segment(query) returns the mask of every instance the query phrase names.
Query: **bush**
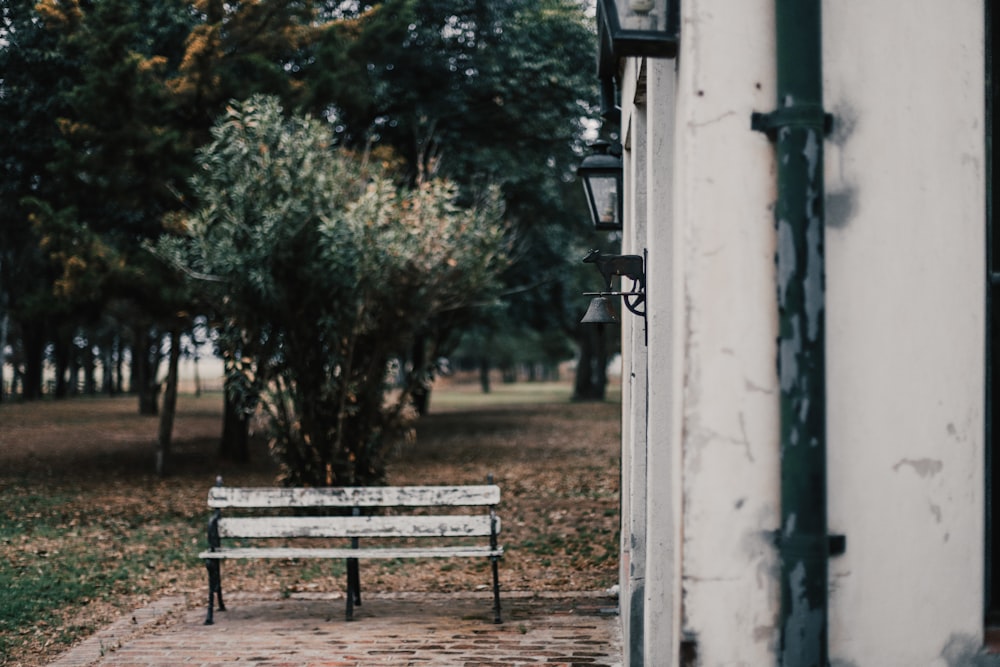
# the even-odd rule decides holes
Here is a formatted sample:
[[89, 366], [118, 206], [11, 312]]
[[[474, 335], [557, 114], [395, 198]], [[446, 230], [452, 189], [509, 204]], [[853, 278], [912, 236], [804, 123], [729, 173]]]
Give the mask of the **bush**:
[[245, 394], [259, 400], [269, 424], [272, 448], [283, 465], [285, 480], [294, 485], [352, 485], [376, 483], [384, 476], [383, 451], [388, 431], [401, 424], [412, 387], [406, 387], [397, 401], [387, 402], [388, 364], [434, 323], [492, 295], [505, 260], [506, 243], [497, 191], [490, 190], [475, 207], [459, 207], [454, 185], [441, 180], [426, 180], [409, 189], [394, 184], [381, 165], [337, 149], [328, 124], [308, 117], [285, 117], [276, 99], [259, 96], [232, 106], [213, 128], [213, 142], [200, 151], [194, 189], [201, 206], [194, 215], [175, 223], [182, 236], [164, 240], [159, 249], [181, 264], [188, 275], [205, 286], [220, 317], [221, 345], [231, 377], [238, 378]]

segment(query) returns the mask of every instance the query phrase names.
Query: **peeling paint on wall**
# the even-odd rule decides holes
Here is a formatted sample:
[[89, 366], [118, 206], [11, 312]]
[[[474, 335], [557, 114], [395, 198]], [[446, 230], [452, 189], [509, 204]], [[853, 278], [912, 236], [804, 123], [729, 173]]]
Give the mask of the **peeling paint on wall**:
[[891, 468], [898, 473], [900, 469], [905, 466], [912, 468], [921, 478], [933, 477], [942, 471], [944, 467], [942, 461], [934, 459], [924, 458], [920, 459], [902, 459]]
[[858, 214], [858, 188], [850, 179], [844, 163], [848, 140], [853, 133], [858, 121], [857, 111], [850, 105], [842, 102], [833, 107], [834, 124], [831, 132], [827, 137], [832, 149], [827, 153], [833, 155], [835, 168], [831, 169], [827, 183], [825, 210], [825, 224], [830, 229], [844, 229]]
[[821, 330], [824, 306], [823, 243], [823, 231], [822, 220], [812, 216], [806, 231], [807, 250], [808, 254], [805, 279], [803, 285], [805, 292], [805, 312], [807, 320], [807, 336], [809, 341], [815, 342], [822, 332]]
[[823, 609], [812, 606], [806, 590], [806, 567], [801, 560], [792, 571], [790, 581], [792, 599], [790, 613], [788, 617], [784, 641], [784, 656], [793, 656], [802, 660], [799, 664], [820, 664], [814, 653], [820, 645], [818, 638], [824, 630], [825, 613]]
[[799, 321], [795, 319], [790, 321], [791, 336], [781, 338], [779, 349], [780, 383], [782, 392], [789, 392], [793, 389], [798, 378], [798, 363], [799, 355], [802, 345], [799, 329]]
[[827, 227], [838, 229], [845, 228], [857, 214], [857, 191], [852, 185], [836, 191], [828, 191], [826, 198], [825, 220]]
[[936, 523], [940, 524], [942, 520], [942, 512], [940, 506], [932, 503], [929, 504], [931, 514], [934, 516]]
[[968, 635], [953, 634], [941, 652], [941, 656], [949, 667], [1000, 667], [1000, 656], [985, 653], [977, 639]]

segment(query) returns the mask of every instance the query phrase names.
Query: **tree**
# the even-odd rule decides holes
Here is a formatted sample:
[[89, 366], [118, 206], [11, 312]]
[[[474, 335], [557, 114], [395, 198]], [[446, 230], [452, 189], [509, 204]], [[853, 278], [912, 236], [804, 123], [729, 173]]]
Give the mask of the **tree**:
[[[167, 82], [178, 127], [183, 128], [191, 148], [209, 142], [209, 131], [216, 117], [223, 112], [229, 100], [246, 98], [255, 93], [268, 93], [291, 103], [303, 95], [303, 85], [297, 73], [301, 70], [300, 61], [310, 59], [310, 46], [324, 32], [324, 26], [317, 23], [314, 3], [300, 0], [253, 0], [237, 3], [228, 3], [221, 0], [196, 0], [192, 4], [196, 21], [184, 41], [183, 55]], [[220, 455], [227, 460], [245, 462], [249, 457], [249, 416], [257, 402], [252, 395], [238, 389], [236, 375], [226, 378], [223, 427], [220, 442]], [[222, 350], [223, 354], [240, 356], [239, 350]], [[193, 201], [192, 193], [186, 192], [189, 201]], [[228, 325], [224, 322], [218, 322], [224, 330]]]
[[14, 350], [15, 378], [21, 380], [23, 399], [34, 400], [42, 396], [42, 373], [45, 347], [51, 336], [54, 306], [52, 291], [57, 272], [40, 247], [41, 235], [31, 219], [26, 199], [54, 196], [60, 185], [50, 177], [47, 166], [59, 137], [56, 120], [66, 109], [60, 96], [77, 72], [73, 57], [61, 49], [58, 37], [48, 32], [38, 20], [33, 0], [10, 0], [2, 5], [2, 37], [0, 41], [0, 198], [0, 323], [9, 322], [9, 341]]
[[298, 73], [301, 68], [300, 61], [310, 58], [310, 45], [323, 34], [325, 26], [317, 24], [314, 3], [308, 0], [248, 0], [241, 2], [226, 2], [222, 0], [194, 0], [188, 3], [196, 20], [184, 41], [183, 55], [168, 82], [172, 95], [178, 122], [189, 130], [198, 145], [208, 140], [207, 132], [230, 99], [245, 99], [253, 94], [272, 94], [290, 103], [306, 93]]
[[285, 481], [298, 485], [354, 485], [378, 482], [384, 477], [383, 450], [390, 432], [403, 423], [412, 384], [393, 401], [387, 400], [389, 362], [412, 345], [414, 334], [434, 319], [452, 316], [495, 290], [497, 274], [504, 262], [505, 237], [495, 192], [485, 192], [476, 207], [458, 207], [456, 188], [445, 181], [428, 179], [409, 189], [395, 186], [382, 166], [336, 147], [329, 125], [313, 118], [285, 115], [276, 99], [258, 96], [232, 105], [212, 130], [213, 142], [200, 151], [193, 189], [201, 205], [193, 216], [176, 220], [181, 236], [161, 240], [159, 251], [215, 295], [217, 309], [224, 321], [220, 343], [226, 355], [227, 373], [239, 380], [245, 394], [259, 400], [270, 425], [271, 447], [283, 465]]
[[[3, 202], [6, 262], [0, 262], [4, 285], [18, 284], [18, 291], [7, 299], [24, 354], [25, 395], [39, 396], [43, 351], [50, 343], [56, 365], [56, 396], [72, 392], [67, 381], [84, 365], [84, 381], [92, 387], [87, 370], [93, 345], [78, 349], [73, 341], [106, 324], [111, 302], [128, 299], [147, 322], [171, 311], [169, 276], [160, 274], [138, 244], [158, 234], [160, 215], [176, 202], [169, 184], [186, 170], [183, 152], [177, 150], [177, 133], [170, 130], [168, 107], [162, 79], [166, 53], [178, 53], [189, 18], [183, 0], [105, 0], [98, 3], [46, 0], [37, 3], [11, 2], [3, 7], [7, 42], [1, 49], [4, 78], [0, 106], [7, 121], [0, 133], [4, 148]], [[140, 391], [140, 406], [156, 405]]]
[[590, 230], [574, 168], [582, 156], [587, 119], [598, 118], [597, 91], [593, 74], [596, 37], [580, 3], [568, 0], [388, 0], [373, 6], [330, 16], [336, 20], [317, 43], [314, 59], [304, 63], [302, 77], [308, 84], [305, 102], [313, 112], [330, 117], [344, 145], [359, 149], [369, 145], [389, 148], [413, 181], [431, 173], [454, 180], [467, 193], [476, 193], [484, 181], [501, 185], [507, 220], [517, 230], [518, 246], [504, 275], [508, 316], [496, 322], [521, 321], [537, 331], [575, 337], [583, 299], [560, 285], [586, 251]]
[[[105, 325], [110, 312], [125, 334], [107, 340], [134, 341], [136, 366], [142, 409], [156, 409], [156, 371], [163, 339], [175, 326], [174, 318], [198, 295], [176, 293], [170, 277], [141, 250], [143, 242], [158, 235], [164, 214], [199, 204], [187, 185], [196, 146], [209, 141], [208, 128], [228, 100], [260, 91], [278, 95], [289, 108], [303, 108], [332, 122], [339, 145], [392, 162], [412, 187], [437, 175], [457, 183], [459, 203], [470, 206], [489, 183], [499, 183], [508, 219], [521, 241], [505, 274], [508, 314], [538, 331], [571, 332], [578, 305], [576, 294], [560, 287], [560, 279], [584, 251], [585, 215], [572, 168], [580, 155], [584, 118], [597, 116], [592, 70], [593, 31], [576, 0], [387, 0], [372, 4], [299, 0], [37, 0], [9, 0], [0, 6], [0, 151], [3, 167], [0, 196], [0, 324], [9, 318], [8, 336], [18, 356], [18, 372], [28, 395], [40, 395], [43, 354], [54, 342], [65, 352], [74, 333]], [[435, 356], [469, 317], [458, 309], [432, 318], [409, 349], [416, 380], [426, 376]], [[238, 416], [248, 407], [233, 405]]]

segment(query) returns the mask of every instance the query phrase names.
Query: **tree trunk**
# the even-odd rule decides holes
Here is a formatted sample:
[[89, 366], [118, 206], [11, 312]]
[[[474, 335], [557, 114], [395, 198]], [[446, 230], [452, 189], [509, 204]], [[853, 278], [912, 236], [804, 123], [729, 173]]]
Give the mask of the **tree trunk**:
[[93, 344], [88, 340], [85, 347], [82, 352], [83, 372], [83, 391], [85, 395], [92, 396], [97, 393], [96, 370], [96, 357]]
[[114, 371], [114, 337], [111, 337], [102, 345], [100, 353], [101, 357], [102, 377], [101, 384], [101, 392], [109, 396], [115, 396]]
[[20, 390], [19, 387], [23, 387], [23, 376], [18, 367], [15, 366], [13, 370], [10, 386], [9, 396], [13, 398], [18, 396]]
[[426, 341], [424, 335], [418, 335], [413, 345], [412, 354], [412, 368], [411, 372], [417, 375], [417, 384], [412, 393], [412, 402], [419, 416], [426, 416], [429, 410], [430, 394], [430, 388], [427, 378]]
[[71, 334], [67, 345], [67, 349], [69, 356], [69, 361], [67, 391], [67, 396], [75, 396], [79, 394], [81, 365], [81, 351], [74, 341], [75, 336]]
[[156, 379], [160, 356], [160, 346], [161, 340], [158, 333], [147, 327], [139, 326], [136, 330], [132, 364], [133, 371], [132, 382], [132, 390], [138, 392], [139, 414], [154, 416], [158, 414], [158, 397], [160, 386]]
[[235, 392], [230, 391], [230, 381], [228, 376], [225, 381], [224, 402], [224, 416], [223, 431], [220, 443], [220, 457], [224, 460], [239, 463], [245, 463], [249, 461], [249, 418], [244, 409], [242, 397], [235, 395]]
[[5, 369], [6, 357], [4, 352], [7, 346], [7, 340], [9, 324], [9, 318], [5, 311], [0, 316], [0, 403], [4, 402], [6, 395], [6, 386]]
[[60, 331], [57, 335], [54, 347], [55, 380], [54, 397], [60, 400], [68, 396], [68, 389], [69, 385], [67, 376], [69, 371], [70, 361], [70, 343], [67, 342], [63, 334]]
[[171, 333], [171, 344], [166, 385], [160, 418], [158, 440], [158, 447], [156, 455], [156, 474], [161, 477], [166, 476], [172, 440], [172, 431], [176, 409], [178, 382], [178, 370], [180, 354], [181, 335], [179, 329], [175, 328]]
[[147, 331], [145, 325], [134, 325], [131, 335], [130, 348], [127, 392], [133, 395], [139, 395], [142, 391], [141, 387], [146, 383], [146, 376], [148, 369]]
[[577, 365], [574, 389], [573, 400], [580, 401], [601, 401], [605, 399], [606, 383], [607, 350], [606, 350], [604, 325], [590, 325], [584, 328], [580, 340], [580, 357]]
[[195, 393], [195, 397], [200, 397], [202, 392], [200, 379], [198, 361], [199, 363], [199, 357], [196, 349], [195, 354], [193, 361], [194, 378]]
[[141, 393], [140, 388], [145, 382], [145, 374], [146, 366], [143, 362], [145, 355], [143, 342], [145, 338], [144, 332], [142, 327], [135, 327], [133, 331], [132, 340], [132, 345], [130, 359], [130, 365], [128, 393], [137, 395]]
[[491, 392], [490, 374], [491, 368], [490, 359], [485, 355], [480, 358], [479, 369], [479, 376], [482, 392], [487, 394]]
[[112, 394], [120, 394], [124, 393], [124, 354], [125, 346], [119, 334], [115, 336], [115, 386]]
[[36, 323], [28, 323], [22, 331], [23, 339], [22, 339], [25, 358], [25, 369], [21, 381], [23, 399], [28, 400], [39, 400], [42, 395], [45, 341], [44, 332], [44, 327]]

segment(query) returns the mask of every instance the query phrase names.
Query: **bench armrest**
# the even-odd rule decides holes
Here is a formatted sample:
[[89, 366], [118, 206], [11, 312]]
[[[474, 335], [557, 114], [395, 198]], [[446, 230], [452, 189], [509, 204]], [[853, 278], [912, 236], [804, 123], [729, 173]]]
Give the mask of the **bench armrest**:
[[219, 530], [219, 523], [221, 516], [221, 511], [216, 509], [213, 513], [208, 523], [207, 534], [207, 540], [210, 551], [214, 551], [221, 548], [221, 540]]

